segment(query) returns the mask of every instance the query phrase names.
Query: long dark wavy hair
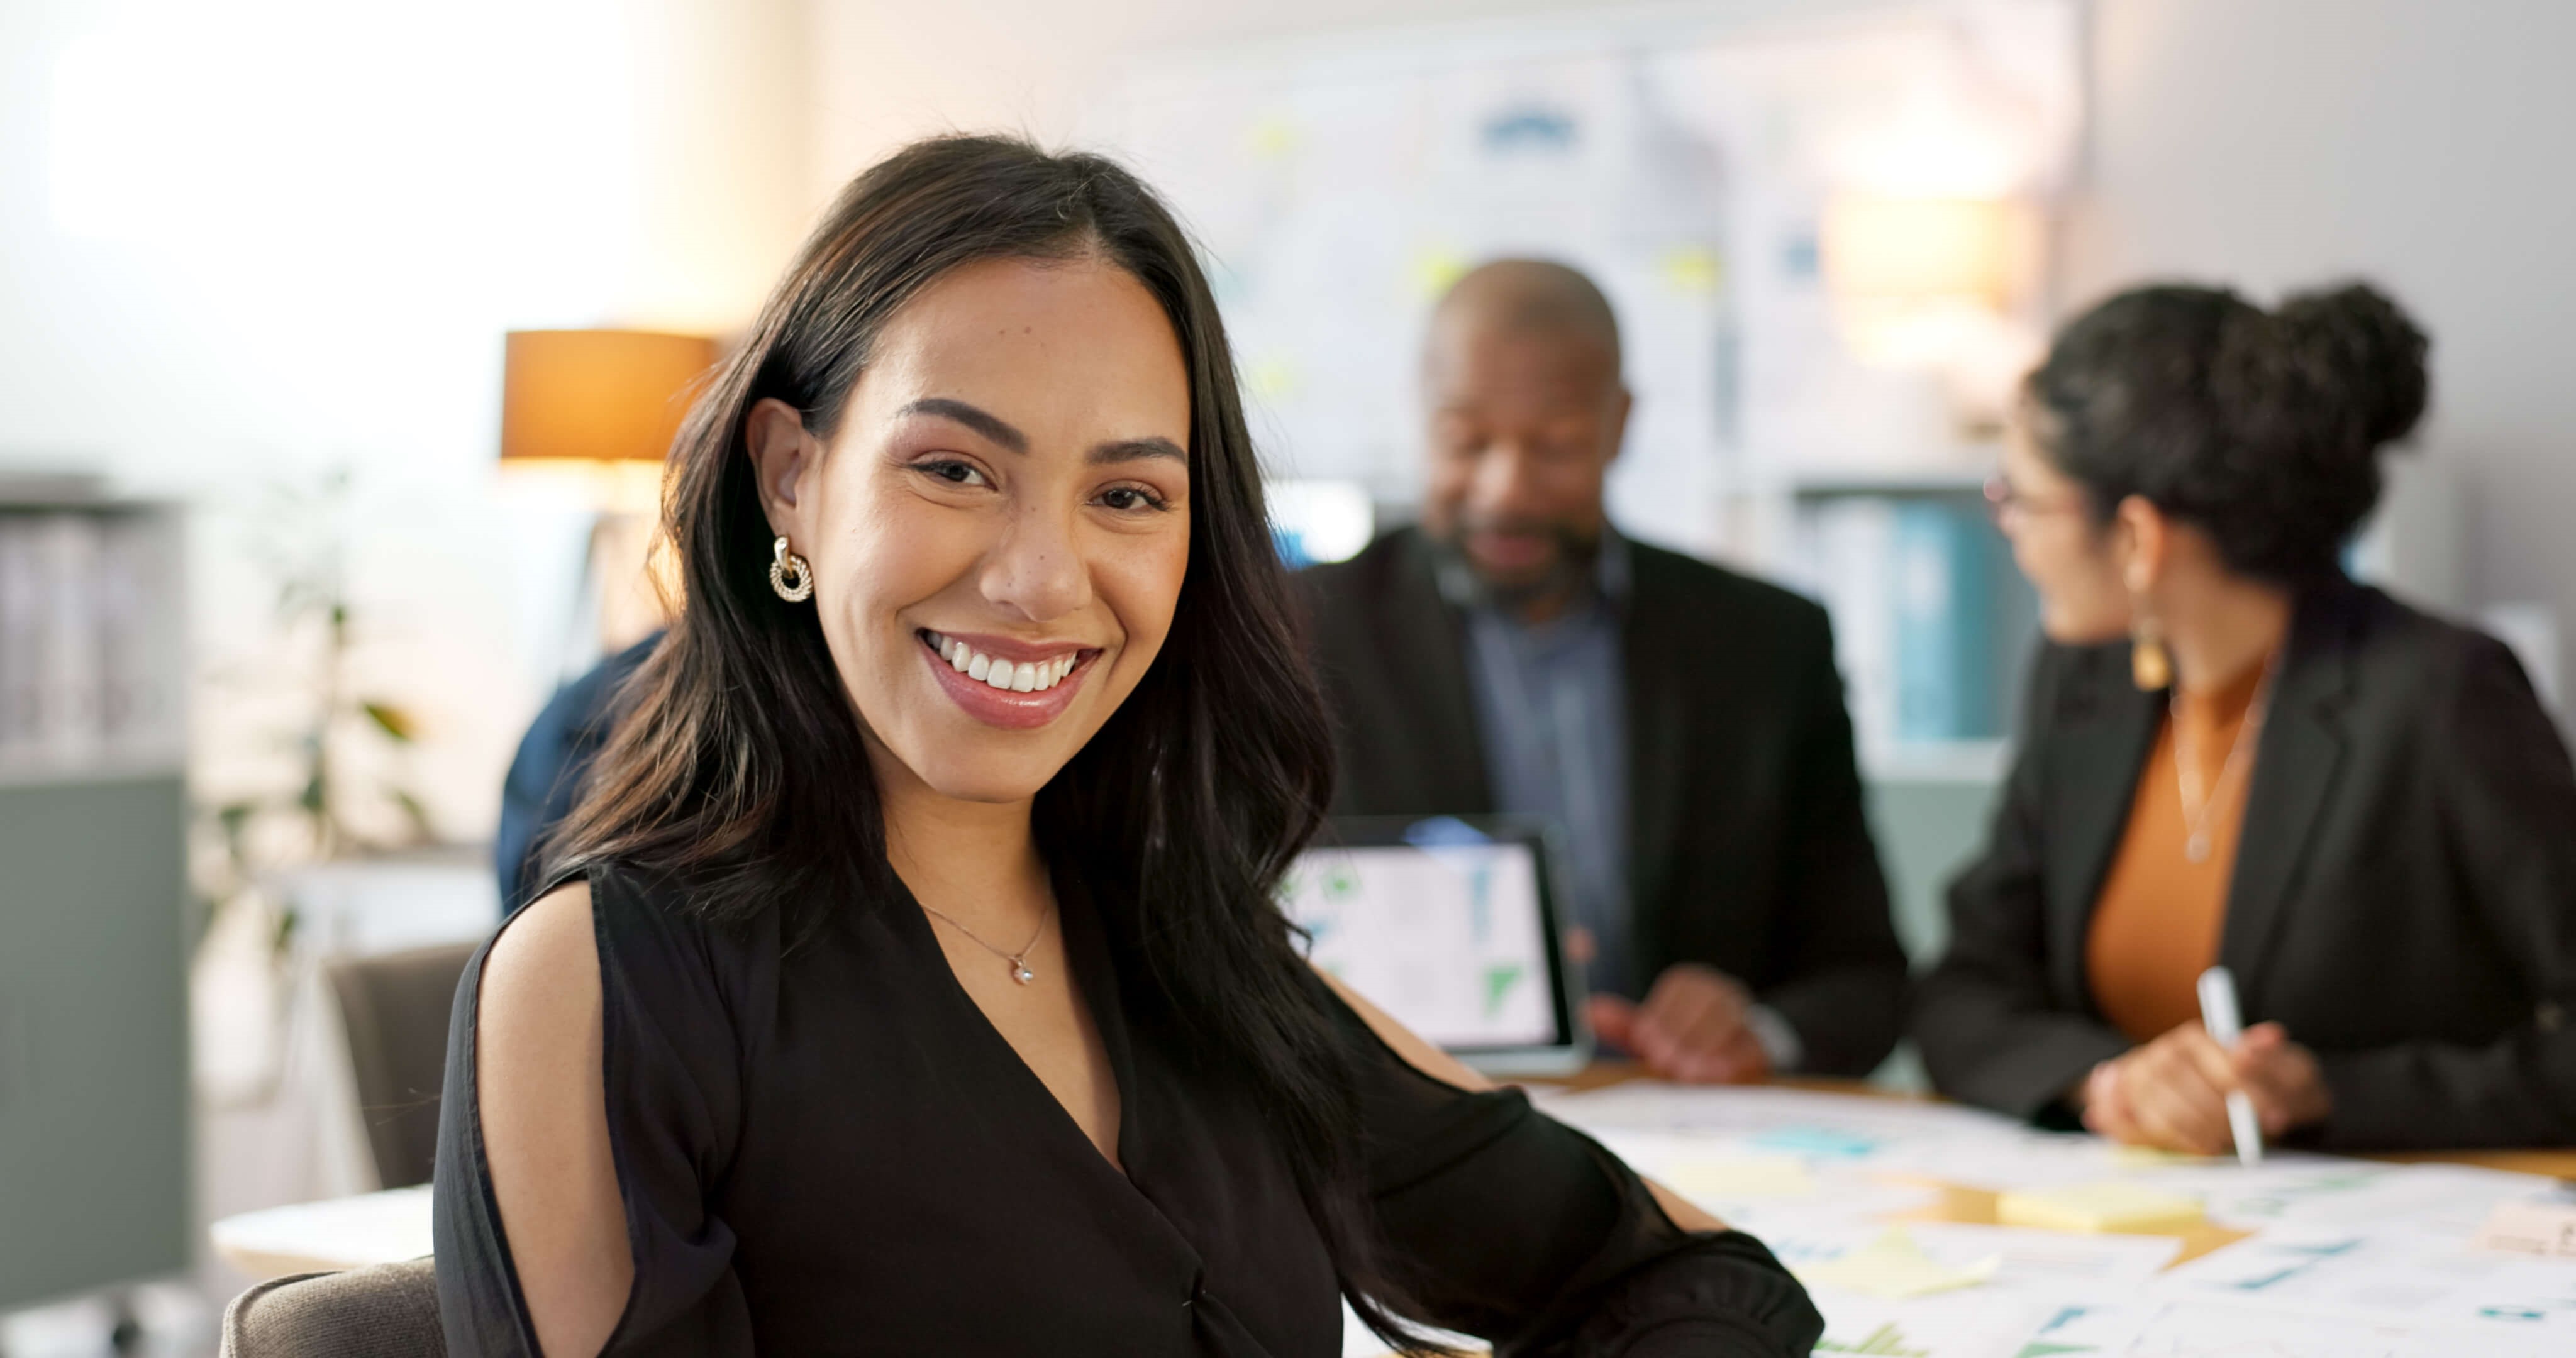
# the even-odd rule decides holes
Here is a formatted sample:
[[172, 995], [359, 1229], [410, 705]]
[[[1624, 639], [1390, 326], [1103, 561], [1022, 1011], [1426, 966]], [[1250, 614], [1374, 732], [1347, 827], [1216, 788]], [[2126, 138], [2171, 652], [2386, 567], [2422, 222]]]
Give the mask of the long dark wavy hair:
[[800, 938], [829, 912], [894, 896], [880, 806], [854, 709], [811, 607], [780, 601], [766, 579], [773, 536], [758, 499], [744, 428], [754, 405], [772, 397], [801, 412], [807, 432], [829, 441], [883, 324], [933, 280], [976, 260], [1100, 258], [1130, 273], [1157, 299], [1178, 337], [1190, 379], [1192, 504], [1186, 574], [1164, 650], [1110, 721], [1036, 797], [1033, 832], [1055, 875], [1082, 883], [1120, 956], [1142, 974], [1129, 994], [1164, 1011], [1206, 1069], [1246, 1082], [1272, 1125], [1353, 1307], [1377, 1332], [1402, 1345], [1412, 1338], [1379, 1300], [1395, 1293], [1380, 1264], [1359, 1184], [1357, 1094], [1349, 1057], [1275, 901], [1281, 875], [1319, 827], [1332, 782], [1332, 748], [1319, 690], [1305, 661], [1219, 314], [1185, 232], [1151, 190], [1119, 165], [1094, 155], [1051, 155], [1019, 140], [957, 136], [918, 142], [865, 172], [839, 196], [766, 303], [747, 341], [713, 378], [678, 435], [662, 512], [684, 595], [667, 637], [620, 694], [622, 713], [577, 808], [546, 846], [546, 881], [611, 861], [668, 885], [688, 911], [718, 923], [780, 912], [783, 938]]

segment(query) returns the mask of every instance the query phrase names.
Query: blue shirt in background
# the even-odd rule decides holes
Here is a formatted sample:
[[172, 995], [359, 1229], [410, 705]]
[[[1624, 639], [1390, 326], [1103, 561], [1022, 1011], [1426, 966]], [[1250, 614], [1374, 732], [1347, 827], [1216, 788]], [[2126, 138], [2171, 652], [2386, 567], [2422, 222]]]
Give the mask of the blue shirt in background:
[[1617, 534], [1605, 532], [1592, 579], [1556, 618], [1531, 624], [1493, 602], [1461, 563], [1448, 562], [1441, 580], [1443, 594], [1466, 612], [1470, 687], [1497, 811], [1543, 819], [1564, 828], [1569, 892], [1565, 923], [1588, 929], [1597, 947], [1588, 971], [1589, 989], [1639, 996], [1647, 979], [1634, 975], [1632, 915], [1627, 880], [1628, 790], [1622, 616], [1630, 581], [1627, 545]]

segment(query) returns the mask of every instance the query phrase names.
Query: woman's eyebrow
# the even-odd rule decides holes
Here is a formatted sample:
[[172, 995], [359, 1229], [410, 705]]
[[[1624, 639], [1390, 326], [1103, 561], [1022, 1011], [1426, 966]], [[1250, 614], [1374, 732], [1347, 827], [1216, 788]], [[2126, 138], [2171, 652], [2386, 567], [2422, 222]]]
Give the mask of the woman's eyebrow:
[[[952, 398], [928, 397], [912, 401], [898, 410], [897, 416], [928, 415], [956, 422], [1015, 453], [1026, 454], [1031, 444], [1026, 434], [1008, 422], [972, 404]], [[1161, 435], [1104, 442], [1092, 448], [1085, 459], [1095, 465], [1116, 464], [1151, 458], [1166, 458], [1187, 463], [1187, 457], [1179, 445]]]
[[899, 409], [898, 416], [921, 414], [949, 419], [1016, 453], [1026, 454], [1029, 447], [1028, 437], [1014, 426], [992, 414], [968, 403], [950, 398], [929, 397], [916, 400]]
[[1149, 436], [1138, 438], [1112, 441], [1093, 446], [1086, 459], [1092, 465], [1108, 465], [1155, 458], [1166, 458], [1186, 463], [1187, 457], [1183, 450], [1171, 440], [1160, 436]]

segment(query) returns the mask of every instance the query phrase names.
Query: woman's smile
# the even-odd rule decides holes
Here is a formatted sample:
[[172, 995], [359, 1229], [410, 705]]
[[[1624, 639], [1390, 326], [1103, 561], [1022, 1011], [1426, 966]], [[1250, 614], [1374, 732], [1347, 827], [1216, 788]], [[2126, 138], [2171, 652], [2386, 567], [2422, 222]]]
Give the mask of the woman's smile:
[[1070, 643], [1030, 643], [981, 634], [947, 634], [919, 628], [915, 635], [944, 692], [967, 714], [987, 724], [1007, 729], [1034, 729], [1052, 721], [1069, 707], [1103, 650]]

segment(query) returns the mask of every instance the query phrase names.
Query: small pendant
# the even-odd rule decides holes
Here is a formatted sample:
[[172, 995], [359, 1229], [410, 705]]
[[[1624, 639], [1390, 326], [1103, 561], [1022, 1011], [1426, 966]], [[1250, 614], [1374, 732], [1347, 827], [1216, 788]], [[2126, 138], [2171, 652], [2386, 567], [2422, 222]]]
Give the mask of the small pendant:
[[1035, 974], [1026, 967], [1024, 963], [1016, 958], [1012, 958], [1012, 975], [1014, 980], [1021, 985], [1030, 984], [1035, 978]]
[[2204, 863], [2211, 857], [2211, 843], [2205, 835], [2192, 835], [2187, 838], [2185, 850], [2187, 860], [2195, 864]]

